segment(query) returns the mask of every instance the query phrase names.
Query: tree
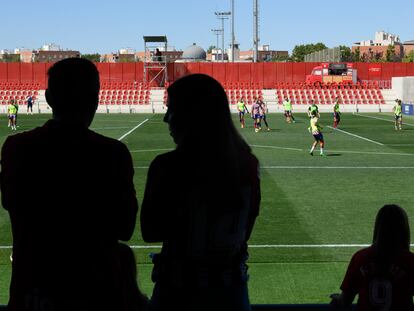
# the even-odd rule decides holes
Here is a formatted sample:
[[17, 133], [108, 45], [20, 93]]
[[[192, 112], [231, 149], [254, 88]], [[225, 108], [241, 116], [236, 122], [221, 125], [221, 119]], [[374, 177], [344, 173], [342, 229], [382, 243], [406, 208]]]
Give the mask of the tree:
[[395, 46], [390, 44], [387, 49], [386, 54], [386, 59], [385, 57], [386, 62], [393, 62], [395, 57]]
[[414, 63], [414, 50], [410, 51], [408, 54], [407, 53], [404, 57], [402, 61], [408, 63]]
[[270, 61], [273, 62], [288, 62], [292, 61], [291, 57], [288, 55], [281, 55], [273, 57]]
[[1, 58], [1, 61], [4, 62], [20, 62], [20, 54], [14, 54], [4, 53]]
[[346, 46], [342, 45], [339, 46], [339, 47], [341, 55], [341, 61], [352, 61], [352, 53], [350, 48]]
[[351, 60], [354, 62], [358, 62], [362, 61], [361, 56], [360, 48], [358, 46], [353, 53], [352, 51], [351, 54]]
[[315, 52], [327, 49], [327, 46], [324, 44], [319, 42], [319, 43], [314, 44], [298, 45], [295, 46], [292, 52], [292, 57], [291, 57], [294, 62], [303, 62], [305, 58], [305, 55]]
[[216, 46], [214, 45], [210, 45], [207, 50], [207, 53], [210, 54], [211, 54], [213, 49], [216, 49]]
[[414, 60], [414, 50], [410, 51], [408, 54], [407, 53], [404, 57], [402, 61], [405, 62], [412, 62], [413, 64]]
[[97, 53], [93, 54], [83, 54], [82, 53], [81, 58], [87, 59], [93, 62], [100, 62], [101, 60], [101, 55]]

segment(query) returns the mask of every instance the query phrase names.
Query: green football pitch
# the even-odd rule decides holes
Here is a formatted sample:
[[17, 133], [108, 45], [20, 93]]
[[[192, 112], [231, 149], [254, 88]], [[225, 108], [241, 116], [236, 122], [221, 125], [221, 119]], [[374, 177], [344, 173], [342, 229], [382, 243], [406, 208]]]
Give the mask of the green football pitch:
[[[332, 114], [322, 114], [321, 120], [324, 127], [326, 157], [320, 157], [318, 150], [313, 157], [308, 154], [313, 138], [307, 131], [309, 121], [305, 114], [296, 114], [296, 123], [287, 124], [281, 114], [268, 114], [268, 121], [272, 131], [253, 132], [251, 119], [247, 119], [248, 127], [240, 130], [261, 162], [261, 175], [262, 197], [261, 211], [249, 243], [250, 250], [249, 267], [250, 276], [249, 287], [251, 302], [257, 304], [328, 303], [330, 294], [338, 290], [351, 255], [371, 240], [375, 215], [381, 206], [388, 203], [396, 203], [406, 209], [412, 222], [414, 214], [414, 117], [404, 117], [405, 124], [402, 131], [395, 131], [392, 114], [343, 114], [339, 130], [332, 130]], [[135, 184], [138, 199], [141, 203], [148, 165], [156, 155], [175, 148], [166, 126], [162, 121], [162, 115], [128, 114], [97, 115], [91, 127], [94, 131], [121, 140], [127, 145], [133, 156], [135, 169]], [[8, 214], [0, 208], [0, 304], [6, 304], [11, 268], [9, 258], [12, 241]], [[152, 265], [149, 259], [149, 253], [159, 250], [142, 242], [138, 222], [136, 231], [130, 243], [134, 248], [138, 263], [139, 282], [143, 291], [149, 295], [152, 287], [150, 277]], [[44, 123], [50, 116], [20, 114], [18, 132], [31, 129]], [[0, 145], [11, 132], [4, 116], [0, 130]], [[194, 132], [201, 126], [209, 126], [208, 120], [190, 120], [188, 125]], [[237, 116], [233, 115], [235, 123], [239, 127]], [[22, 194], [27, 186], [22, 184]]]

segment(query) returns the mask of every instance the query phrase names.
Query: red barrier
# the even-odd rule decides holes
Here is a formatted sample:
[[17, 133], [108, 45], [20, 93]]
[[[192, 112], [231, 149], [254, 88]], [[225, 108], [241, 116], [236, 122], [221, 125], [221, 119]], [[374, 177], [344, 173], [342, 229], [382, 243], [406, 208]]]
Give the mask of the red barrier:
[[249, 82], [253, 82], [256, 84], [258, 84], [262, 89], [264, 82], [264, 64], [266, 63], [261, 63], [253, 64], [252, 62], [250, 71], [251, 73], [251, 81]]
[[[208, 67], [211, 71], [202, 71], [200, 72], [209, 75], [210, 75], [219, 81], [220, 83], [226, 82], [227, 79], [226, 72], [221, 65], [215, 64], [217, 63], [213, 63]], [[202, 68], [203, 66], [199, 67]], [[210, 72], [210, 74], [208, 73]], [[207, 66], [206, 67], [207, 69]]]
[[122, 81], [132, 81], [136, 80], [135, 72], [135, 63], [122, 63]]
[[20, 82], [32, 82], [33, 80], [33, 64], [31, 63], [21, 63], [20, 70]]
[[229, 63], [224, 65], [218, 63], [217, 65], [220, 69], [221, 70], [225, 71], [226, 77], [226, 82], [231, 82], [231, 83], [235, 82], [239, 82], [239, 64], [237, 63]]
[[100, 82], [109, 82], [110, 80], [110, 74], [109, 63], [100, 63], [96, 64], [96, 65], [100, 75]]
[[211, 63], [200, 63], [200, 73], [203, 73], [210, 76], [213, 75], [213, 65], [212, 67]]
[[[222, 83], [242, 82], [245, 83], [256, 83], [265, 88], [273, 88], [277, 82], [304, 82], [307, 75], [311, 73], [312, 69], [321, 63], [211, 63], [206, 62], [202, 63], [172, 63], [168, 64], [168, 81], [172, 82], [183, 76], [193, 73], [204, 73], [212, 76]], [[20, 63], [0, 63], [0, 82], [39, 82], [42, 88], [46, 86], [48, 68], [53, 64], [49, 63], [34, 63], [30, 64]], [[392, 77], [410, 76], [414, 76], [414, 63], [354, 63], [354, 67], [358, 70], [358, 79], [370, 81], [390, 81]], [[143, 81], [143, 63], [96, 63], [100, 75], [101, 82], [116, 81]]]
[[239, 63], [238, 66], [239, 77], [238, 82], [249, 83], [251, 82], [251, 73], [250, 69], [251, 65], [250, 63]]
[[20, 63], [9, 63], [7, 68], [7, 72], [8, 82], [20, 82]]
[[9, 64], [5, 63], [1, 63], [0, 61], [0, 82], [6, 82], [8, 81], [7, 74], [7, 65]]
[[121, 82], [122, 80], [122, 63], [110, 63], [109, 67], [110, 81], [113, 82]]
[[263, 87], [266, 88], [274, 88], [275, 82], [276, 72], [276, 68], [275, 63], [263, 63]]
[[32, 68], [33, 72], [33, 82], [35, 82], [39, 83], [41, 88], [43, 89], [46, 88], [46, 80], [47, 82], [46, 75], [47, 74], [46, 67], [46, 63], [35, 63]]

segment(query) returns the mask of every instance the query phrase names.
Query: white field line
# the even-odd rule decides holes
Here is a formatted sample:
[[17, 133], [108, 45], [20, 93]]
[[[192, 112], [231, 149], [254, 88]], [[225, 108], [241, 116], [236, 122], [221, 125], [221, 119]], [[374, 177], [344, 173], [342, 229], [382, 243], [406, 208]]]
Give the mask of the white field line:
[[[369, 118], [374, 119], [390, 122], [395, 123], [395, 120], [391, 120], [378, 117], [364, 115], [360, 114], [355, 114], [354, 112], [354, 115], [361, 117]], [[411, 124], [403, 122], [402, 124], [405, 125], [410, 126], [414, 126], [414, 124]]]
[[129, 131], [123, 135], [119, 138], [117, 139], [120, 141], [130, 134], [142, 125], [148, 121], [150, 120], [148, 119], [146, 119], [140, 123]]
[[122, 129], [128, 129], [131, 127], [120, 126], [118, 127], [103, 127], [89, 128], [92, 130], [107, 130]]
[[[369, 151], [365, 151], [339, 150], [330, 150], [326, 149], [324, 150], [328, 153], [344, 153], [359, 154], [363, 154], [384, 155], [388, 155], [409, 156], [414, 156], [414, 154], [408, 153], [403, 153], [385, 152]], [[259, 145], [250, 145], [251, 147], [262, 148], [274, 149], [287, 150], [298, 151], [302, 152], [306, 150], [305, 149], [301, 149], [284, 147], [271, 146]]]
[[326, 126], [329, 128], [335, 130], [333, 131], [338, 131], [351, 136], [367, 141], [381, 146], [383, 146], [385, 145], [381, 143], [367, 138], [365, 137], [360, 136], [343, 130], [336, 128], [338, 129], [334, 129], [334, 128], [330, 126]]
[[397, 166], [386, 166], [382, 167], [378, 166], [263, 166], [260, 168], [265, 169], [351, 169], [355, 170], [362, 169], [414, 169], [414, 166], [403, 166], [405, 167]]
[[[352, 248], [367, 247], [372, 244], [301, 244], [264, 244], [262, 245], [248, 245], [249, 248], [264, 248], [262, 249], [271, 248], [300, 248]], [[160, 249], [162, 245], [128, 245], [133, 249]], [[0, 246], [0, 249], [4, 250], [5, 249], [12, 249], [12, 246]], [[409, 246], [414, 247], [414, 243]]]
[[325, 150], [328, 152], [333, 153], [337, 152], [338, 153], [344, 153], [359, 154], [363, 154], [382, 155], [387, 155], [406, 156], [414, 156], [414, 154], [410, 153], [402, 153], [388, 152], [384, 152], [366, 151], [360, 151], [342, 150], [344, 151], [338, 150]]
[[249, 145], [252, 147], [261, 148], [278, 149], [286, 150], [299, 151], [304, 151], [304, 149], [294, 148], [284, 147], [272, 146], [256, 145]]
[[[351, 166], [263, 166], [260, 168], [265, 169], [348, 169], [352, 170], [365, 169], [414, 169], [414, 166], [386, 166], [382, 167], [378, 166], [355, 166], [357, 167]], [[150, 167], [146, 166], [135, 166], [132, 168], [137, 169], [147, 169]]]
[[174, 150], [174, 148], [166, 148], [164, 149], [149, 149], [141, 150], [137, 150], [129, 151], [132, 153], [139, 153], [152, 152], [169, 151]]

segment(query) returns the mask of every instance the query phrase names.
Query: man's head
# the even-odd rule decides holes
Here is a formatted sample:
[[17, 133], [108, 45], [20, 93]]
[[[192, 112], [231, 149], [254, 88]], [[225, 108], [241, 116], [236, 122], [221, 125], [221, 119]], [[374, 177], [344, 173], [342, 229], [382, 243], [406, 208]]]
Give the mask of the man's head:
[[77, 58], [68, 58], [54, 64], [48, 71], [48, 88], [46, 91], [46, 100], [53, 110], [54, 118], [69, 123], [77, 123], [89, 126], [92, 121], [94, 115], [97, 108], [99, 97], [99, 73], [95, 65], [91, 62], [85, 59]]

